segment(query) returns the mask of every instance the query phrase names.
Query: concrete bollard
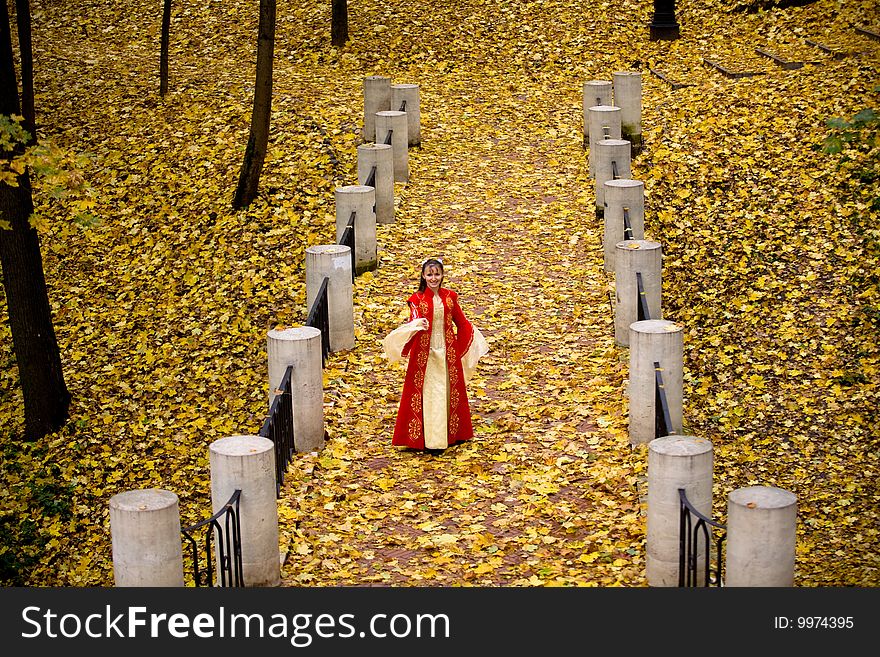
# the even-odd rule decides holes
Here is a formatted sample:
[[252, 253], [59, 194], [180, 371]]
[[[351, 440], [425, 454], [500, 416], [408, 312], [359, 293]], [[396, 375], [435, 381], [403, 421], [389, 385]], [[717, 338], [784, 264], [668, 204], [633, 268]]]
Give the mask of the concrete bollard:
[[116, 587], [184, 587], [181, 527], [179, 513], [178, 497], [175, 493], [160, 489], [142, 489], [123, 492], [115, 495], [110, 499], [109, 508], [114, 579]]
[[367, 142], [376, 142], [376, 112], [391, 110], [391, 83], [390, 78], [379, 76], [368, 76], [363, 80], [364, 107], [363, 139]]
[[630, 325], [639, 320], [639, 295], [637, 274], [641, 274], [641, 278], [649, 315], [640, 319], [662, 319], [661, 292], [661, 270], [662, 264], [661, 243], [643, 240], [628, 240], [619, 242], [616, 246], [618, 252], [615, 279], [616, 300], [614, 322], [616, 343], [621, 346], [628, 346]]
[[336, 244], [312, 246], [306, 249], [305, 269], [306, 273], [306, 291], [307, 307], [311, 309], [325, 277], [329, 279], [327, 291], [328, 297], [328, 316], [330, 328], [330, 348], [333, 352], [352, 349], [355, 343], [354, 329], [353, 292], [351, 265], [351, 253], [349, 247]]
[[729, 587], [793, 587], [796, 549], [796, 535], [797, 497], [789, 491], [769, 486], [751, 486], [732, 491], [728, 496], [727, 538], [725, 569], [725, 585]]
[[641, 115], [642, 111], [642, 73], [637, 71], [622, 71], [613, 73], [613, 83], [614, 105], [621, 107], [621, 120], [622, 138], [631, 142], [633, 156], [638, 155], [642, 149]]
[[287, 367], [292, 365], [291, 388], [291, 398], [294, 428], [294, 445], [297, 452], [319, 451], [324, 445], [323, 390], [323, 370], [321, 333], [319, 329], [307, 326], [287, 329], [273, 329], [268, 332], [269, 402], [270, 408]]
[[372, 185], [375, 189], [375, 205], [376, 223], [381, 224], [390, 224], [395, 222], [393, 158], [391, 145], [370, 143], [357, 146], [358, 163], [358, 185], [366, 185], [374, 166], [376, 169], [375, 178]]
[[359, 275], [367, 271], [375, 270], [378, 266], [376, 217], [375, 212], [375, 187], [360, 185], [349, 185], [336, 188], [335, 193], [336, 217], [336, 237], [337, 243], [341, 239], [352, 213], [356, 212], [355, 225], [355, 275]]
[[608, 105], [600, 105], [588, 108], [589, 118], [589, 172], [591, 176], [595, 176], [595, 144], [602, 139], [621, 139], [621, 111], [619, 107]]
[[583, 112], [583, 131], [584, 149], [589, 146], [589, 107], [604, 105], [608, 106], [612, 105], [613, 82], [609, 80], [591, 80], [584, 83], [583, 88], [582, 100]]
[[655, 362], [660, 364], [671, 424], [670, 433], [680, 434], [682, 430], [683, 362], [683, 327], [673, 322], [664, 320], [643, 320], [630, 325], [629, 347], [630, 351], [629, 368], [629, 440], [631, 444], [648, 443], [655, 438], [655, 425], [656, 415]]
[[[604, 184], [604, 232], [603, 237], [604, 267], [606, 271], [613, 272], [616, 266], [617, 250], [617, 244], [626, 239], [644, 239], [644, 185], [642, 181], [627, 179], [606, 180]], [[624, 231], [624, 214], [625, 210], [633, 233], [628, 238]]]
[[[597, 218], [604, 219], [604, 183], [609, 180], [631, 178], [631, 150], [629, 141], [618, 139], [603, 139], [595, 143], [595, 182], [596, 212]], [[613, 176], [616, 167], [617, 176]]]
[[241, 541], [242, 571], [245, 587], [280, 586], [279, 530], [276, 492], [275, 453], [274, 443], [268, 438], [248, 435], [236, 435], [214, 441], [209, 448], [211, 476], [211, 492], [213, 513], [220, 511], [236, 489], [241, 490], [239, 505], [239, 520]]
[[392, 131], [392, 151], [394, 178], [394, 182], [407, 182], [409, 178], [408, 149], [408, 134], [407, 113], [396, 111], [381, 111], [376, 114], [376, 143], [383, 143], [387, 142], [388, 132]]
[[[646, 574], [649, 586], [674, 587], [679, 585], [680, 515], [680, 502], [679, 489], [684, 489], [689, 502], [702, 515], [711, 518], [712, 504], [713, 453], [711, 441], [691, 436], [669, 436], [650, 440], [648, 447], [646, 554]], [[698, 562], [703, 564], [709, 546], [701, 541], [694, 546]], [[697, 585], [705, 585], [704, 571], [698, 569]]]
[[[407, 115], [407, 124], [408, 146], [419, 146], [421, 134], [420, 129], [420, 105], [419, 86], [416, 84], [391, 84], [391, 105], [390, 109], [400, 111], [405, 111]], [[404, 105], [405, 101], [405, 109], [401, 109]]]

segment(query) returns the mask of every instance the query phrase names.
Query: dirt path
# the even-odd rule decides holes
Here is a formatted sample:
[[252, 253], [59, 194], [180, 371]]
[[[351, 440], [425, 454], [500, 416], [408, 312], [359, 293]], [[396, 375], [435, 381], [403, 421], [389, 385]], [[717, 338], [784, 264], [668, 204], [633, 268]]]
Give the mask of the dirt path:
[[[333, 355], [325, 371], [326, 420], [331, 439], [320, 455], [299, 455], [291, 467], [281, 506], [282, 532], [291, 539], [284, 569], [284, 585], [482, 586], [643, 584], [643, 526], [636, 483], [643, 458], [629, 449], [625, 432], [625, 365], [614, 343], [608, 278], [602, 270], [601, 231], [595, 218], [594, 196], [582, 148], [578, 88], [553, 92], [529, 79], [487, 77], [479, 82], [462, 78], [439, 88], [423, 88], [423, 146], [410, 153], [411, 183], [397, 188], [397, 223], [379, 227], [380, 269], [357, 280], [355, 291], [357, 345], [352, 352]], [[447, 286], [458, 291], [465, 312], [486, 336], [491, 346], [468, 389], [477, 437], [436, 457], [391, 447], [390, 441], [404, 370], [384, 362], [378, 341], [405, 318], [405, 300], [417, 283], [419, 262], [439, 254], [447, 267]]]

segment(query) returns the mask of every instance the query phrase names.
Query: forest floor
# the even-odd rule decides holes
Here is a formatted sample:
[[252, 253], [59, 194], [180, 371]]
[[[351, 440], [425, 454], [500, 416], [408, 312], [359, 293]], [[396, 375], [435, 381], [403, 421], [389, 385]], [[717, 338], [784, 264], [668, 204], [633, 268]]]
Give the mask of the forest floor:
[[[108, 508], [111, 495], [134, 488], [159, 487], [178, 493], [184, 525], [209, 515], [208, 445], [227, 435], [257, 433], [267, 407], [266, 331], [305, 321], [304, 248], [335, 242], [334, 187], [355, 183], [365, 76], [380, 75], [421, 86], [422, 146], [410, 150], [410, 182], [395, 185], [396, 223], [378, 226], [379, 267], [355, 280], [355, 348], [332, 354], [324, 370], [326, 447], [318, 453], [295, 455], [278, 502], [285, 586], [645, 586], [645, 447], [630, 447], [627, 434], [627, 352], [613, 343], [613, 278], [603, 270], [602, 237], [583, 142], [582, 83], [628, 69], [642, 71], [644, 151], [633, 160], [633, 177], [646, 183], [646, 238], [663, 244], [663, 315], [685, 327], [684, 432], [712, 440], [714, 451], [714, 517], [725, 522], [727, 493], [750, 484], [781, 487], [798, 496], [797, 586], [877, 586], [880, 582], [877, 485], [880, 387], [877, 150], [855, 142], [836, 155], [821, 151], [829, 120], [879, 105], [880, 43], [853, 29], [880, 25], [873, 3], [821, 0], [806, 7], [750, 13], [724, 10], [721, 2], [677, 2], [682, 38], [668, 43], [648, 40], [649, 2], [597, 2], [463, 3], [352, 4], [349, 45], [339, 51], [329, 45], [329, 4], [313, 2], [278, 9], [272, 139], [258, 200], [241, 213], [229, 208], [250, 120], [257, 9], [240, 1], [174, 8], [169, 96], [158, 97], [159, 9], [137, 0], [123, 13], [100, 5], [33, 1], [38, 123], [44, 137], [91, 158], [83, 170], [93, 192], [57, 201], [36, 191], [49, 293], [72, 403], [69, 426], [33, 444], [20, 443], [21, 405], [4, 301], [0, 309], [0, 418], [4, 425], [0, 528], [11, 539], [0, 548], [3, 583], [51, 586], [110, 586], [113, 580]], [[476, 437], [435, 457], [390, 446], [404, 368], [385, 362], [379, 341], [406, 318], [405, 300], [417, 285], [419, 264], [430, 255], [443, 257], [447, 283], [491, 345], [469, 386]], [[756, 46], [811, 63], [790, 71], [755, 53]], [[757, 76], [733, 79], [705, 65], [706, 58]], [[100, 218], [90, 229], [68, 220], [81, 210]], [[807, 40], [839, 49], [838, 59]]]

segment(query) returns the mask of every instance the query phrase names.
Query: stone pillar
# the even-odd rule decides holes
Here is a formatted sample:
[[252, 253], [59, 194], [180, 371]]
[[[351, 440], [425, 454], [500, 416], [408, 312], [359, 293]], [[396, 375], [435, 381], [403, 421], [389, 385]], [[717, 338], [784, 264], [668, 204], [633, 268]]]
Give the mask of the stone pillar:
[[629, 141], [618, 139], [603, 139], [595, 143], [595, 182], [596, 212], [597, 218], [604, 219], [604, 182], [615, 179], [613, 174], [616, 163], [617, 179], [632, 179], [631, 168], [631, 150]]
[[595, 144], [602, 139], [621, 139], [621, 111], [619, 107], [608, 105], [600, 105], [588, 108], [589, 120], [589, 172], [591, 176], [595, 176]]
[[241, 533], [242, 565], [244, 584], [249, 587], [280, 586], [280, 562], [278, 517], [276, 491], [275, 451], [273, 442], [267, 438], [249, 435], [236, 435], [214, 441], [209, 448], [211, 476], [211, 492], [213, 513], [220, 511], [237, 488], [241, 491], [239, 506], [239, 521]]
[[682, 430], [683, 364], [683, 333], [682, 326], [667, 320], [646, 320], [635, 322], [630, 325], [629, 347], [630, 351], [629, 368], [629, 439], [631, 444], [647, 443], [655, 438], [655, 419], [656, 399], [654, 362], [660, 363], [671, 423], [671, 433], [680, 434]]
[[584, 83], [583, 88], [582, 100], [583, 122], [583, 134], [584, 148], [589, 147], [589, 108], [595, 106], [604, 105], [608, 106], [612, 105], [613, 82], [608, 80], [592, 80]]
[[376, 269], [378, 264], [377, 247], [377, 239], [375, 207], [376, 203], [375, 188], [363, 185], [350, 185], [336, 188], [335, 193], [336, 217], [336, 243], [341, 239], [350, 218], [352, 212], [356, 212], [355, 227], [355, 275]]
[[635, 71], [623, 71], [613, 73], [613, 82], [614, 104], [621, 108], [621, 122], [622, 138], [631, 142], [633, 157], [642, 151], [641, 115], [642, 111], [642, 81], [641, 72]]
[[109, 508], [114, 578], [116, 587], [184, 587], [181, 527], [179, 513], [178, 497], [175, 493], [160, 489], [142, 489], [118, 493], [110, 499]]
[[393, 158], [391, 145], [369, 143], [357, 146], [358, 162], [358, 185], [366, 185], [372, 169], [376, 168], [375, 178], [372, 185], [375, 189], [375, 208], [376, 220], [378, 224], [390, 224], [395, 222]]
[[311, 309], [325, 277], [329, 278], [328, 285], [328, 314], [330, 329], [330, 349], [334, 352], [353, 348], [355, 343], [354, 329], [353, 292], [351, 265], [351, 253], [349, 247], [336, 244], [312, 246], [306, 249], [305, 269], [306, 273], [306, 293], [307, 307]]
[[379, 76], [368, 76], [363, 80], [364, 102], [364, 113], [363, 136], [365, 142], [376, 142], [376, 112], [391, 110], [391, 83], [390, 78]]
[[[407, 124], [408, 146], [419, 146], [421, 134], [420, 131], [420, 103], [419, 86], [416, 84], [391, 84], [391, 110], [405, 111], [407, 115]], [[400, 109], [405, 101], [405, 109]]]
[[383, 143], [387, 141], [388, 131], [393, 132], [391, 141], [394, 177], [394, 182], [407, 182], [409, 178], [408, 147], [408, 132], [407, 113], [396, 111], [381, 111], [376, 114], [376, 143]]
[[[689, 502], [700, 513], [710, 519], [712, 515], [712, 494], [713, 460], [712, 444], [709, 440], [690, 436], [669, 436], [650, 440], [648, 447], [646, 554], [646, 574], [649, 586], [668, 587], [677, 587], [679, 583], [680, 498], [678, 490], [684, 489]], [[698, 563], [704, 563], [707, 547], [701, 540], [695, 547]], [[698, 585], [705, 585], [704, 571], [698, 569]]]
[[628, 240], [619, 242], [616, 246], [617, 252], [615, 279], [616, 300], [615, 309], [615, 342], [621, 346], [628, 346], [630, 325], [638, 321], [639, 299], [637, 273], [641, 274], [644, 295], [647, 301], [649, 316], [642, 319], [662, 319], [661, 294], [661, 270], [662, 264], [661, 243], [643, 240]]
[[725, 585], [729, 587], [793, 587], [796, 544], [796, 495], [786, 490], [768, 486], [751, 486], [732, 491], [728, 496], [728, 507], [725, 572]]
[[[642, 181], [627, 179], [606, 180], [604, 184], [604, 235], [603, 239], [604, 261], [605, 271], [614, 272], [617, 255], [617, 244], [626, 239], [644, 240], [644, 185]], [[624, 230], [624, 213], [626, 209], [633, 235], [626, 237]]]
[[319, 451], [324, 445], [323, 390], [323, 370], [321, 333], [319, 329], [307, 326], [280, 330], [275, 329], [268, 331], [269, 401], [270, 408], [287, 367], [292, 365], [291, 396], [294, 430], [294, 445], [297, 452]]

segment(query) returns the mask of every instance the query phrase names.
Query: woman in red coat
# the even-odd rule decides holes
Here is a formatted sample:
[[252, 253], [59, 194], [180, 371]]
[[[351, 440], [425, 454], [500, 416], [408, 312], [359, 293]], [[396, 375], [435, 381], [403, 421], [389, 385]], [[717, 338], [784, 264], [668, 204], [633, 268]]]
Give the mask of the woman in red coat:
[[442, 287], [444, 272], [442, 259], [428, 259], [422, 264], [419, 288], [408, 300], [411, 320], [389, 334], [383, 342], [387, 357], [393, 363], [408, 357], [408, 363], [392, 441], [393, 445], [438, 453], [450, 445], [473, 438], [473, 432], [466, 384], [480, 357], [488, 351], [488, 345], [480, 332], [466, 318], [458, 302], [458, 295], [453, 291]]

